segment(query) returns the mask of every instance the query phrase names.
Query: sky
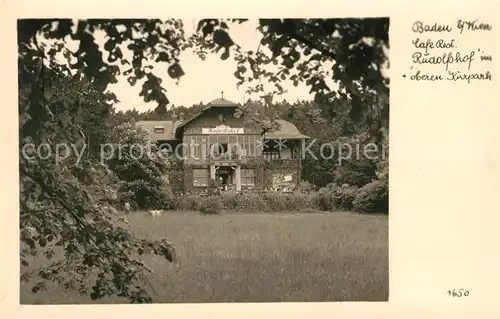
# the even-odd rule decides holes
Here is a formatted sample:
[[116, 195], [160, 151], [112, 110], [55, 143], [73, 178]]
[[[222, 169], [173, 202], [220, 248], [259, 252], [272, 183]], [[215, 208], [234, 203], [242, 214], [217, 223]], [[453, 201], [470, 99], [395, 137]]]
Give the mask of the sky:
[[[200, 102], [206, 103], [221, 97], [222, 90], [225, 99], [238, 103], [243, 103], [250, 98], [259, 99], [262, 93], [249, 95], [245, 93], [244, 85], [238, 89], [236, 85], [237, 80], [234, 74], [236, 70], [236, 62], [230, 58], [225, 60], [214, 54], [209, 54], [204, 61], [190, 51], [183, 51], [180, 57], [180, 63], [185, 73], [178, 83], [167, 75], [167, 68], [165, 64], [156, 64], [153, 72], [162, 79], [163, 87], [167, 90], [166, 95], [172, 105], [189, 107]], [[156, 106], [156, 102], [145, 103], [139, 95], [142, 82], [138, 82], [133, 88], [128, 82], [124, 76], [119, 76], [118, 83], [109, 85], [109, 90], [115, 94], [120, 102], [114, 105], [117, 110], [137, 109], [139, 111], [153, 110]], [[256, 51], [261, 38], [261, 33], [257, 30], [258, 20], [250, 20], [244, 23], [230, 25], [229, 33], [234, 42], [241, 46], [243, 50], [251, 50]], [[281, 97], [275, 97], [275, 101], [285, 99], [289, 101], [308, 100], [313, 98], [305, 84], [299, 83], [298, 87], [293, 86], [291, 82], [286, 81], [281, 84], [288, 91]], [[191, 35], [196, 29], [199, 20], [183, 20], [186, 36]], [[94, 33], [96, 41], [102, 48], [106, 40], [103, 33]], [[66, 42], [66, 47], [73, 51], [77, 50], [78, 42]], [[274, 89], [271, 84], [262, 81], [264, 88], [270, 91]]]

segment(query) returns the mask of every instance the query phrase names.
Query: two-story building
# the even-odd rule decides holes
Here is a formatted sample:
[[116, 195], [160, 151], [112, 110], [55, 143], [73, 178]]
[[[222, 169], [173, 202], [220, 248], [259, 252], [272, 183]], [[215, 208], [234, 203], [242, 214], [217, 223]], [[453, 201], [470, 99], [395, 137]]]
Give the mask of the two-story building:
[[227, 189], [241, 190], [246, 189], [262, 189], [289, 190], [294, 188], [301, 179], [301, 153], [304, 141], [308, 137], [300, 133], [294, 124], [283, 120], [279, 120], [279, 129], [262, 134], [262, 128], [257, 124], [244, 118], [236, 118], [234, 114], [239, 105], [223, 99], [216, 99], [198, 114], [186, 120], [168, 121], [142, 121], [135, 123], [145, 129], [161, 148], [171, 154], [171, 160], [181, 164], [177, 166], [183, 173], [169, 176], [171, 187], [178, 191], [188, 192], [206, 189], [211, 185], [212, 180], [220, 183]]

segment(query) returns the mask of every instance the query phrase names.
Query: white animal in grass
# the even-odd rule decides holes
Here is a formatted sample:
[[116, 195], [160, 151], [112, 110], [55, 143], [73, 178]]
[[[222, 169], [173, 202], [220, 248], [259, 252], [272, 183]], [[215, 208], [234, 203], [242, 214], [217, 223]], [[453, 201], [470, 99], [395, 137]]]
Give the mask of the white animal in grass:
[[161, 215], [162, 211], [160, 210], [150, 210], [152, 211], [148, 211], [148, 214], [153, 217], [159, 217]]
[[131, 207], [130, 203], [126, 202], [124, 206], [125, 211], [128, 215], [131, 211]]

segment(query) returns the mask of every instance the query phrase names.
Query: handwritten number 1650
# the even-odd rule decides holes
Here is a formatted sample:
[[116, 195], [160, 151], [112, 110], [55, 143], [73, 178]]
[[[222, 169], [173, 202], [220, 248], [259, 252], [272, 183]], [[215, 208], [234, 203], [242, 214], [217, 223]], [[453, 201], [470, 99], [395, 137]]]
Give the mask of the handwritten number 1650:
[[469, 296], [469, 291], [465, 289], [461, 288], [460, 289], [456, 289], [448, 290], [448, 296], [452, 297], [456, 297], [460, 298], [461, 297], [465, 297]]

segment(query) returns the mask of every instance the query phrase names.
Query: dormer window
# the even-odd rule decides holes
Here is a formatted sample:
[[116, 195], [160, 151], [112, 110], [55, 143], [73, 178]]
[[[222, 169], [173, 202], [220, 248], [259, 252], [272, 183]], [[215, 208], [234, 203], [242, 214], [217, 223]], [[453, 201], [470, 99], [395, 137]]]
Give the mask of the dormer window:
[[218, 118], [220, 122], [225, 122], [226, 120], [226, 116], [222, 114], [219, 114]]
[[155, 126], [154, 128], [154, 132], [157, 134], [163, 134], [164, 132], [164, 127], [162, 126]]

